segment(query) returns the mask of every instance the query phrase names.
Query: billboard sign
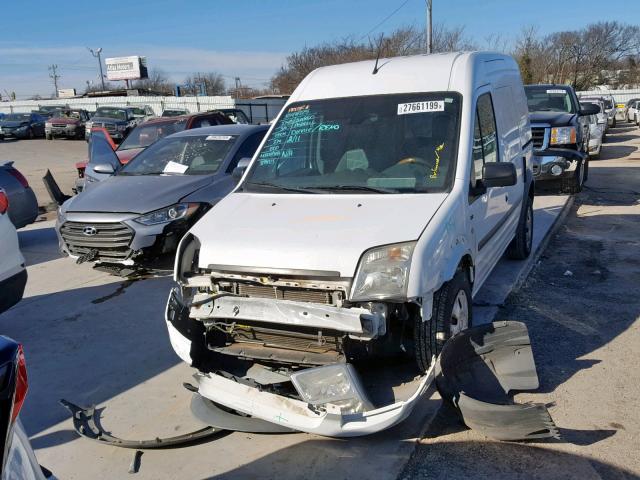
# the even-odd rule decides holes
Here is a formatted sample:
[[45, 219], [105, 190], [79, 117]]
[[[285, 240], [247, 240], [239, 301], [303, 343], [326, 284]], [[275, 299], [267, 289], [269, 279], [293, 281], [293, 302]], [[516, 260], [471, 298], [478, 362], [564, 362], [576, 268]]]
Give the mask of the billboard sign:
[[107, 79], [111, 81], [122, 80], [134, 80], [148, 78], [146, 63], [146, 57], [134, 56], [125, 57], [105, 58], [106, 71]]
[[73, 88], [60, 88], [62, 89], [58, 89], [58, 97], [61, 98], [72, 98], [76, 96], [76, 90]]

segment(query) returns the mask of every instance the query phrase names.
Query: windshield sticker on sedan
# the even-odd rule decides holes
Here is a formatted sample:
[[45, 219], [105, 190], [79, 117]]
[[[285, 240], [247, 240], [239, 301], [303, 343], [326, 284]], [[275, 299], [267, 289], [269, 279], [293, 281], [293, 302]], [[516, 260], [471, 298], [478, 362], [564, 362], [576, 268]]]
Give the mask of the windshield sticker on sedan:
[[227, 141], [233, 138], [232, 137], [231, 135], [208, 135], [205, 140], [210, 141]]
[[548, 94], [565, 94], [566, 92], [565, 90], [559, 89], [547, 89], [546, 92]]
[[398, 104], [397, 115], [431, 112], [435, 112], [444, 111], [445, 107], [445, 103], [444, 100], [437, 100], [435, 101], [430, 101], [414, 102]]
[[170, 173], [183, 174], [189, 167], [186, 165], [171, 161], [169, 161], [166, 165], [163, 170], [163, 173]]

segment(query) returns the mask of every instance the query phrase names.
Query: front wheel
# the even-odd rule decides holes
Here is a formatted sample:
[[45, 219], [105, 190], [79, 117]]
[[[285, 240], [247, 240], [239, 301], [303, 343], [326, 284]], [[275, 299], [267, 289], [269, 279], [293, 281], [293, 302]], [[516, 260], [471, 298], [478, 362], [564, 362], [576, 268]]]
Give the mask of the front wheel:
[[467, 273], [460, 268], [451, 280], [447, 282], [434, 294], [432, 316], [427, 322], [417, 317], [414, 329], [415, 356], [420, 371], [425, 372], [430, 368], [432, 357], [439, 354], [443, 346], [450, 337], [472, 326], [472, 308], [471, 285]]
[[527, 195], [523, 201], [525, 202], [522, 209], [516, 233], [507, 250], [507, 257], [514, 260], [524, 260], [530, 255], [532, 248], [533, 224], [533, 200]]

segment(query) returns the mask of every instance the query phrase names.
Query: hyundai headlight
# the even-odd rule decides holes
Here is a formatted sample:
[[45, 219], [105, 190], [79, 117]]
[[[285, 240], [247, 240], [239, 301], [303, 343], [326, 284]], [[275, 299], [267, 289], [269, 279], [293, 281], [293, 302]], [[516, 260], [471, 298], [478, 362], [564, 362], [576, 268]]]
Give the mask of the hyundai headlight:
[[182, 203], [174, 205], [161, 209], [157, 210], [141, 216], [134, 219], [135, 222], [145, 225], [153, 225], [172, 222], [173, 221], [190, 217], [198, 209], [199, 205], [198, 203]]
[[381, 299], [404, 299], [406, 296], [411, 260], [415, 246], [415, 242], [402, 243], [373, 248], [365, 252], [360, 261], [351, 293], [351, 301], [361, 301]]
[[551, 129], [550, 144], [553, 145], [576, 144], [576, 131], [575, 127], [555, 127]]

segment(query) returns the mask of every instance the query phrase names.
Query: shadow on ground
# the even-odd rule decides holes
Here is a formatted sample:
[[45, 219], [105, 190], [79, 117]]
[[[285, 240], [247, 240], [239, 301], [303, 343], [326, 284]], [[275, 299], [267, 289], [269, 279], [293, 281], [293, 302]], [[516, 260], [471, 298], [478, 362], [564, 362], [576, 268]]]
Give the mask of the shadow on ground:
[[[166, 277], [79, 288], [33, 297], [0, 315], [0, 332], [24, 344], [29, 378], [29, 392], [21, 417], [27, 431], [32, 435], [70, 417], [68, 413], [58, 402], [62, 397], [80, 405], [98, 404], [137, 385], [177, 364], [178, 360], [170, 345], [164, 321], [164, 307], [172, 280]], [[46, 438], [41, 441], [49, 445], [55, 441], [69, 441], [65, 435], [59, 438]]]

